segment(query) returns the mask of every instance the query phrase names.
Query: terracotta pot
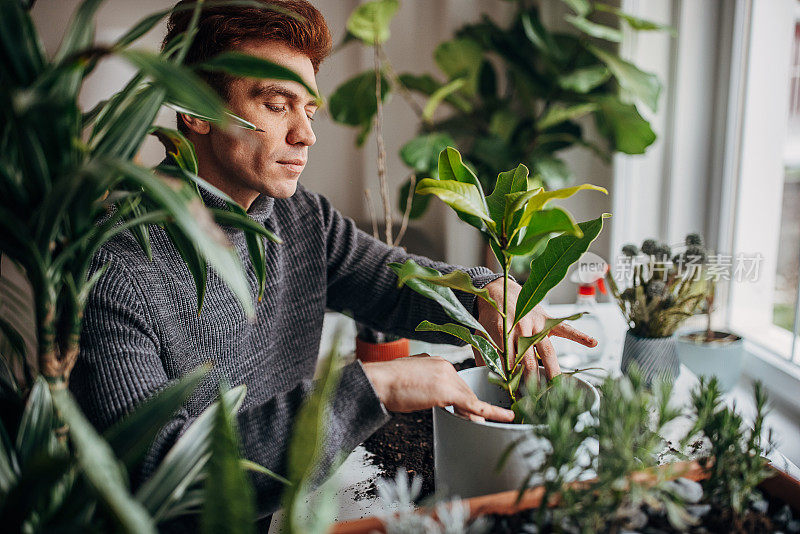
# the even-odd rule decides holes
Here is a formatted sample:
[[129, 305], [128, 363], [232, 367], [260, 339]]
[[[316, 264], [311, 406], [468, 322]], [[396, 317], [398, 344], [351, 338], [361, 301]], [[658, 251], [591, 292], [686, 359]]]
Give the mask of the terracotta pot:
[[371, 343], [363, 340], [357, 336], [356, 341], [356, 357], [361, 361], [365, 363], [387, 361], [409, 356], [409, 340], [404, 337], [395, 341], [384, 343]]
[[[464, 500], [470, 508], [470, 519], [489, 514], [510, 515], [526, 510], [539, 507], [545, 490], [539, 486], [526, 491], [522, 498], [518, 500], [518, 491], [513, 490]], [[774, 474], [759, 486], [762, 491], [787, 504], [796, 512], [800, 512], [800, 481], [770, 466], [769, 467]], [[659, 478], [658, 473], [667, 471], [667, 479], [683, 477], [696, 481], [707, 479], [709, 474], [696, 462], [679, 462], [661, 466], [656, 469], [637, 472], [630, 477], [640, 483], [649, 481], [656, 482]], [[376, 532], [385, 533], [384, 525], [376, 516], [334, 524], [329, 531], [332, 534], [367, 534]], [[569, 484], [573, 487], [589, 484], [593, 481], [580, 481]], [[551, 506], [555, 506], [559, 503], [557, 498], [551, 502]]]

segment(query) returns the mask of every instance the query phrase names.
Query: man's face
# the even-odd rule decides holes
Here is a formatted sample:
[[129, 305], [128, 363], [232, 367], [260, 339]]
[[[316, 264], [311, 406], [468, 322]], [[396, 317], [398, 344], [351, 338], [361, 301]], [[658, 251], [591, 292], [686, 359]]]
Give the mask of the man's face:
[[[287, 198], [295, 193], [299, 177], [307, 161], [309, 148], [316, 140], [311, 125], [312, 118], [317, 109], [317, 103], [300, 83], [282, 80], [239, 78], [230, 83], [228, 107], [230, 111], [256, 125], [262, 132], [233, 128], [226, 132], [212, 127], [210, 134], [210, 144], [217, 168], [221, 170], [230, 187], [245, 196], [249, 193], [265, 194], [275, 198]], [[309, 86], [317, 90], [313, 67], [309, 58], [281, 43], [270, 41], [248, 43], [239, 49], [243, 53], [263, 58], [288, 68], [300, 75]]]

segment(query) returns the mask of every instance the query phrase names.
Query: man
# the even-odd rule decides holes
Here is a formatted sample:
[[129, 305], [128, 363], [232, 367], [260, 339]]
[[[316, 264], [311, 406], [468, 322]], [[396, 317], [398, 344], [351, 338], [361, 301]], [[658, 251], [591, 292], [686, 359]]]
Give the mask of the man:
[[[225, 132], [200, 119], [179, 114], [179, 127], [196, 146], [200, 175], [242, 205], [251, 217], [282, 237], [284, 245], [267, 244], [267, 279], [264, 299], [258, 303], [255, 322], [248, 321], [227, 287], [210, 270], [203, 312], [197, 315], [195, 286], [185, 264], [162, 230], [151, 229], [153, 260], [149, 262], [128, 233], [105, 245], [94, 260], [93, 269], [109, 264], [88, 302], [80, 357], [70, 383], [86, 412], [100, 429], [106, 428], [167, 383], [212, 360], [212, 376], [159, 433], [137, 477], [148, 477], [174, 441], [217, 396], [216, 384], [222, 378], [232, 385], [247, 384], [248, 392], [237, 419], [244, 456], [279, 473], [284, 472], [286, 447], [294, 415], [312, 385], [325, 309], [352, 310], [357, 320], [377, 329], [423, 339], [452, 342], [439, 335], [421, 335], [413, 330], [423, 317], [439, 323], [448, 320], [439, 306], [407, 289], [398, 290], [388, 263], [412, 258], [401, 249], [387, 247], [359, 230], [323, 198], [297, 185], [315, 138], [311, 124], [318, 105], [298, 82], [233, 78], [209, 73], [208, 82], [225, 98], [232, 112], [254, 123], [261, 131]], [[387, 411], [408, 411], [451, 405], [467, 418], [512, 421], [513, 412], [479, 401], [448, 362], [440, 358], [421, 355], [390, 362], [346, 365], [333, 401], [326, 456], [351, 450], [389, 419]], [[316, 88], [315, 73], [332, 46], [329, 31], [320, 13], [304, 0], [271, 2], [298, 15], [299, 19], [278, 11], [239, 7], [206, 7], [187, 61], [196, 62], [233, 49], [278, 63], [301, 75], [307, 85]], [[266, 476], [255, 477], [260, 514], [271, 514], [278, 506], [282, 486]], [[496, 299], [502, 294], [502, 284], [485, 268], [467, 270], [476, 285], [486, 286]], [[493, 309], [477, 303], [478, 318], [497, 339], [501, 339], [501, 318]], [[545, 316], [540, 308], [519, 324], [516, 335], [531, 335], [543, 327]], [[191, 13], [184, 11], [171, 16], [165, 43], [185, 30]], [[549, 339], [537, 346], [550, 375], [559, 371]], [[243, 234], [231, 228], [223, 229], [243, 258], [248, 258]], [[594, 340], [564, 325], [554, 333], [593, 346]], [[414, 260], [447, 273], [455, 267], [414, 256]], [[206, 205], [225, 208], [222, 199], [203, 191]], [[244, 262], [254, 296], [258, 285], [251, 264]], [[461, 302], [473, 310], [474, 296], [460, 293]], [[537, 369], [532, 352], [525, 361], [530, 369]]]

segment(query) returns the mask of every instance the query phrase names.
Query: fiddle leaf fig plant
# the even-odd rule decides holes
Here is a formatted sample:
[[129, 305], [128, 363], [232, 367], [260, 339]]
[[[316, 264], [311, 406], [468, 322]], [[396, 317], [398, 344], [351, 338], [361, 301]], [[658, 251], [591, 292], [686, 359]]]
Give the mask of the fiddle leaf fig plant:
[[[389, 265], [398, 276], [398, 283], [438, 302], [455, 323], [440, 324], [424, 321], [417, 327], [417, 331], [436, 331], [450, 334], [473, 346], [481, 355], [492, 373], [490, 380], [505, 389], [515, 404], [523, 371], [523, 355], [548, 335], [551, 330], [563, 321], [576, 319], [583, 314], [547, 319], [544, 329], [532, 336], [517, 338], [516, 347], [509, 342], [514, 328], [566, 274], [567, 270], [589, 247], [600, 232], [607, 214], [583, 223], [576, 223], [566, 210], [548, 205], [554, 199], [567, 198], [582, 190], [606, 192], [604, 188], [588, 184], [548, 192], [540, 187], [529, 188], [529, 170], [521, 164], [513, 170], [499, 173], [494, 191], [487, 197], [477, 176], [462, 160], [460, 152], [449, 146], [439, 154], [438, 178], [425, 178], [417, 184], [416, 193], [422, 195], [434, 195], [453, 208], [463, 221], [478, 229], [488, 241], [503, 270], [503, 302], [497, 303], [485, 289], [475, 287], [466, 273], [459, 271], [443, 274], [409, 260], [405, 264], [393, 263]], [[503, 322], [503, 340], [494, 340], [480, 323], [456, 298], [454, 289], [469, 293], [484, 300], [501, 315]], [[509, 310], [509, 274], [512, 258], [538, 249], [542, 251], [531, 261], [531, 275], [521, 289], [515, 309]]]

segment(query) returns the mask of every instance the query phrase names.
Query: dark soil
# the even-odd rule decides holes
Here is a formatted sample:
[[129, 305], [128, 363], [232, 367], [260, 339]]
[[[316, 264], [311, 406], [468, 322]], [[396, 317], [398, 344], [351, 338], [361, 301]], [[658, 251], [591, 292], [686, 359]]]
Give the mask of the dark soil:
[[[393, 479], [399, 468], [405, 468], [411, 479], [415, 476], [422, 477], [423, 482], [419, 501], [434, 494], [434, 484], [433, 435], [431, 410], [406, 413], [392, 413], [392, 419], [363, 443], [364, 448], [373, 455], [373, 464], [379, 468], [381, 477]], [[371, 481], [370, 485], [363, 491], [356, 494], [356, 499], [373, 498], [377, 495], [375, 481]], [[475, 367], [475, 360], [471, 358], [454, 365], [457, 370]]]

